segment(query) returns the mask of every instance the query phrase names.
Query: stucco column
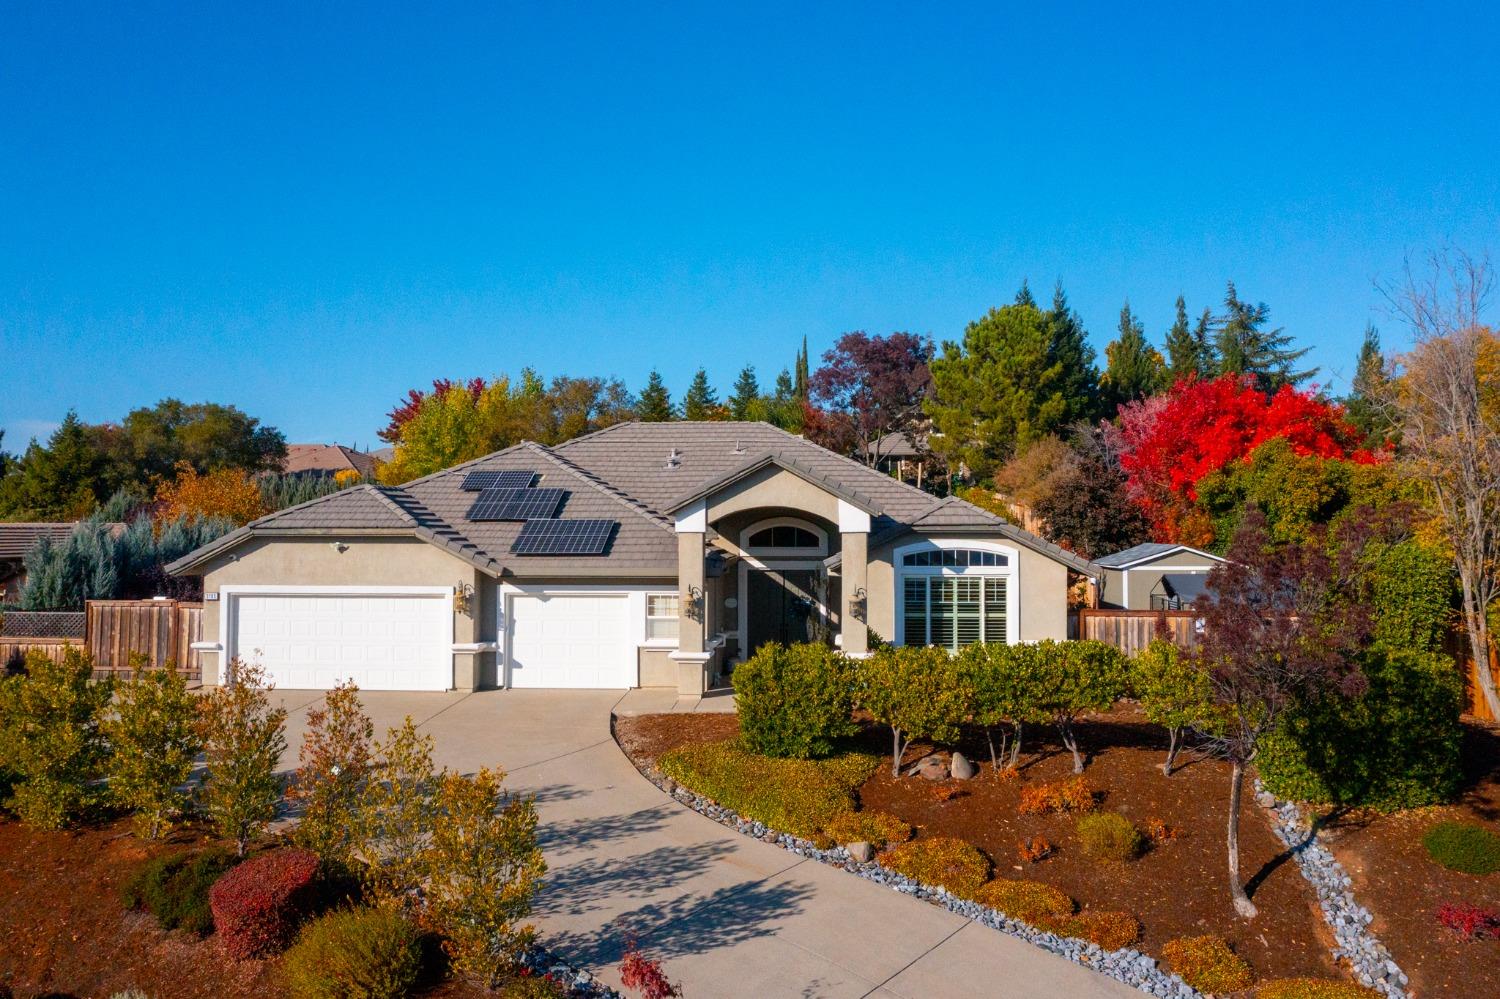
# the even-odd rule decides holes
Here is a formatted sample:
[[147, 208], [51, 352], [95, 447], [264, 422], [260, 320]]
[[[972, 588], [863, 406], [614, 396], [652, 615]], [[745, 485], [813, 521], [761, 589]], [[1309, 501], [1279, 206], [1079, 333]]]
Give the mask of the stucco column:
[[712, 655], [706, 649], [705, 532], [678, 530], [678, 576], [680, 604], [678, 649], [669, 655], [678, 665], [678, 693], [684, 696], [700, 696], [706, 688], [706, 664]]
[[840, 616], [842, 647], [845, 654], [856, 657], [868, 655], [868, 534], [864, 532], [841, 532], [841, 601]]

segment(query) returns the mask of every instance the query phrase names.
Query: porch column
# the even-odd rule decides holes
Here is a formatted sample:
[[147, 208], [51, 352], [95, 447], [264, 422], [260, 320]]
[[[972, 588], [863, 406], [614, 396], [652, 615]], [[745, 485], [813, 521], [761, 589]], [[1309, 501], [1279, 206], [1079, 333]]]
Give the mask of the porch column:
[[679, 622], [678, 649], [668, 655], [677, 665], [679, 696], [701, 696], [706, 689], [707, 664], [712, 654], [706, 650], [705, 538], [706, 534], [706, 510], [701, 504], [679, 514], [676, 525], [678, 546]]
[[853, 658], [863, 658], [869, 655], [868, 628], [868, 538], [870, 519], [868, 514], [841, 500], [839, 505], [841, 545], [841, 595], [840, 622], [842, 651]]

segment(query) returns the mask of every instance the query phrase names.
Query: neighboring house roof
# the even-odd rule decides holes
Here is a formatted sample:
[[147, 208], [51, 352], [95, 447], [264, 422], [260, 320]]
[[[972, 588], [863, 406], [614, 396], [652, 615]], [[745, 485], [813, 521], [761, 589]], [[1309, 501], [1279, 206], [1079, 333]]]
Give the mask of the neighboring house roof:
[[47, 537], [55, 541], [61, 541], [70, 536], [77, 527], [79, 522], [0, 522], [0, 559], [9, 560], [21, 560], [40, 538]]
[[[968, 529], [1003, 535], [1092, 576], [1098, 567], [956, 497], [941, 499], [867, 466], [764, 423], [670, 422], [620, 424], [550, 448], [527, 442], [396, 487], [362, 485], [292, 507], [256, 521], [167, 567], [170, 573], [189, 573], [248, 536], [394, 534], [416, 537], [442, 547], [491, 575], [526, 574], [676, 575], [677, 541], [671, 513], [742, 477], [771, 466], [782, 468], [872, 514], [872, 542], [911, 531]], [[565, 490], [560, 518], [609, 520], [617, 524], [603, 557], [514, 555], [510, 550], [522, 526], [518, 521], [468, 521], [467, 514], [478, 494], [461, 488], [468, 473], [483, 470], [531, 470], [539, 476], [534, 486]]]
[[289, 444], [282, 470], [285, 474], [310, 473], [332, 474], [351, 470], [366, 478], [373, 477], [376, 457], [341, 445], [313, 444]]
[[1167, 555], [1182, 551], [1189, 552], [1217, 562], [1226, 561], [1221, 557], [1187, 545], [1164, 543], [1145, 543], [1096, 559], [1096, 563], [1101, 567], [1113, 569], [1124, 569], [1159, 559]]
[[860, 449], [862, 454], [883, 458], [911, 459], [923, 457], [927, 452], [925, 434], [919, 434], [915, 442], [906, 432], [896, 432], [881, 436], [867, 445], [862, 445]]

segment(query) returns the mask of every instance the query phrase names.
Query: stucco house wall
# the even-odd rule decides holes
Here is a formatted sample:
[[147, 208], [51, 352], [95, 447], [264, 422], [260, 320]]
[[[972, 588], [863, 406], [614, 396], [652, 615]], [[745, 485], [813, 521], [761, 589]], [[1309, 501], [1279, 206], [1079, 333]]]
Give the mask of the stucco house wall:
[[1158, 592], [1161, 578], [1165, 574], [1195, 569], [1207, 571], [1219, 563], [1215, 560], [1193, 551], [1175, 551], [1147, 561], [1128, 569], [1105, 568], [1099, 599], [1101, 607], [1130, 610], [1151, 610], [1151, 593]]

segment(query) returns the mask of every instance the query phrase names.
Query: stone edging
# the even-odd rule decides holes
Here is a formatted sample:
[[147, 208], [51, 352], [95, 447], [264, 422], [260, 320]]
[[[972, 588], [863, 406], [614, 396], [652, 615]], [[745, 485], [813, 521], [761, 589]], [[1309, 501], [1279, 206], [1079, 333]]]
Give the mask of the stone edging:
[[549, 975], [567, 987], [570, 999], [623, 999], [619, 993], [600, 982], [589, 972], [566, 963], [540, 944], [534, 945], [520, 957], [519, 963], [537, 976]]
[[941, 888], [925, 885], [872, 862], [859, 864], [841, 846], [823, 851], [810, 841], [771, 829], [762, 823], [744, 817], [664, 777], [658, 770], [644, 771], [637, 767], [642, 776], [681, 804], [728, 828], [811, 860], [846, 871], [1007, 934], [1152, 995], [1169, 999], [1206, 999], [1177, 976], [1160, 970], [1155, 959], [1130, 947], [1109, 952], [1090, 942], [1046, 932], [994, 910], [958, 897]]
[[1336, 940], [1332, 953], [1335, 959], [1348, 962], [1360, 983], [1381, 992], [1390, 999], [1409, 999], [1408, 979], [1369, 927], [1373, 918], [1370, 912], [1355, 901], [1351, 889], [1352, 881], [1329, 849], [1319, 841], [1318, 834], [1297, 804], [1279, 799], [1266, 790], [1258, 777], [1255, 782], [1256, 802], [1271, 812], [1273, 829], [1278, 837], [1291, 851], [1302, 874], [1314, 889], [1326, 921]]

